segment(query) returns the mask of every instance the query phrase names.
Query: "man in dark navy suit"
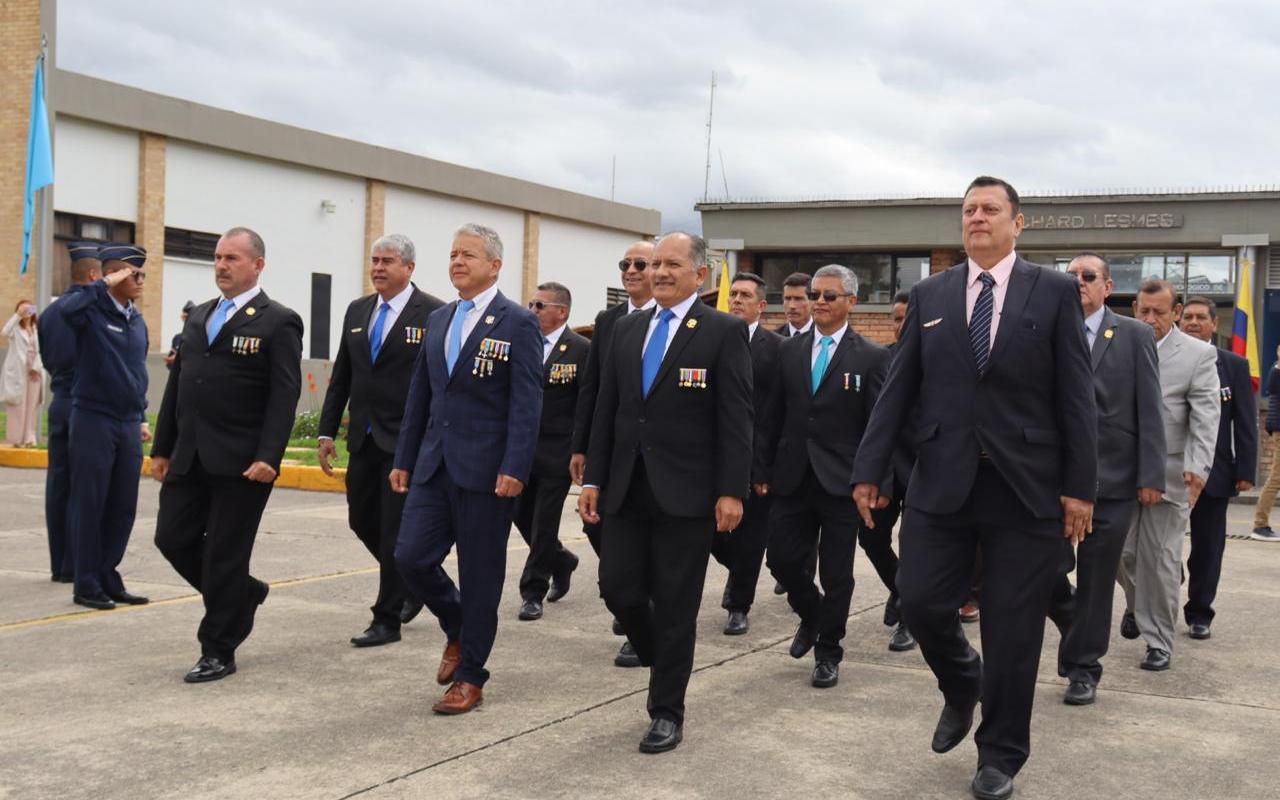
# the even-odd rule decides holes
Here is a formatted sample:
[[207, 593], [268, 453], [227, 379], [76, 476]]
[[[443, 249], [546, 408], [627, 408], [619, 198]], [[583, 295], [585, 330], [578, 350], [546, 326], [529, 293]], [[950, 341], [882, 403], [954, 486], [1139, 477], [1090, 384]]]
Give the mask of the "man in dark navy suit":
[[738, 528], [750, 478], [753, 418], [750, 350], [747, 324], [702, 303], [697, 293], [707, 273], [705, 240], [693, 234], [671, 233], [659, 240], [651, 263], [657, 310], [619, 320], [608, 356], [604, 359], [579, 510], [588, 523], [606, 518], [600, 565], [601, 586], [606, 604], [621, 623], [642, 664], [651, 666], [648, 707], [651, 723], [639, 746], [642, 753], [658, 753], [673, 749], [681, 742], [685, 694], [693, 663], [697, 617], [713, 535]]
[[54, 582], [69, 583], [74, 580], [74, 568], [67, 530], [67, 499], [70, 495], [69, 430], [76, 357], [75, 333], [57, 311], [61, 300], [85, 289], [88, 285], [101, 278], [101, 263], [98, 258], [99, 246], [96, 242], [79, 241], [67, 243], [71, 264], [71, 286], [37, 320], [41, 362], [51, 377], [52, 400], [48, 410], [48, 461], [45, 504], [47, 530], [51, 561], [51, 578]]
[[[469, 223], [455, 231], [448, 272], [460, 298], [430, 315], [423, 350], [416, 361], [389, 481], [394, 491], [407, 495], [394, 557], [409, 591], [436, 616], [447, 638], [436, 681], [450, 687], [432, 709], [439, 714], [463, 714], [480, 704], [489, 672], [484, 668], [495, 639], [514, 504], [530, 477], [542, 400], [542, 349], [537, 317], [501, 294], [496, 285], [502, 264], [502, 241], [494, 229]], [[456, 543], [461, 592], [441, 565]]]
[[[1255, 482], [1258, 440], [1258, 418], [1256, 402], [1247, 359], [1218, 347], [1216, 366], [1220, 382], [1221, 415], [1212, 469], [1198, 500], [1190, 512], [1191, 550], [1187, 565], [1188, 599], [1183, 609], [1190, 637], [1199, 640], [1211, 638], [1210, 627], [1215, 616], [1213, 605], [1219, 583], [1226, 536], [1226, 517], [1230, 498], [1253, 488]], [[1193, 296], [1184, 303], [1180, 326], [1183, 332], [1212, 345], [1217, 329], [1216, 305], [1209, 298]]]
[[520, 581], [521, 606], [518, 619], [529, 621], [542, 618], [544, 599], [555, 603], [567, 594], [579, 558], [561, 545], [558, 534], [565, 502], [571, 483], [569, 467], [575, 410], [578, 402], [581, 371], [588, 357], [589, 341], [567, 327], [573, 300], [569, 289], [560, 283], [547, 282], [538, 286], [528, 306], [539, 319], [543, 373], [543, 403], [532, 473], [528, 484], [516, 503], [515, 524], [530, 549]]
[[[582, 484], [600, 376], [604, 360], [609, 353], [614, 327], [617, 321], [627, 315], [649, 310], [655, 306], [652, 287], [652, 272], [648, 269], [653, 257], [654, 243], [650, 241], [638, 241], [629, 246], [618, 265], [627, 299], [597, 314], [588, 355], [581, 382], [575, 416], [570, 472], [574, 484]], [[640, 667], [640, 662], [629, 641], [624, 640], [614, 660], [616, 666], [627, 668]], [[601, 523], [584, 521], [583, 530], [598, 557], [601, 551]], [[623, 635], [620, 623], [615, 619], [613, 623], [614, 635]]]
[[[717, 533], [713, 540], [712, 556], [729, 571], [721, 605], [729, 613], [723, 632], [727, 635], [743, 635], [749, 630], [749, 617], [768, 540], [771, 497], [754, 491], [745, 499], [742, 523], [732, 532]], [[783, 338], [760, 325], [759, 319], [767, 304], [764, 279], [752, 273], [740, 272], [732, 277], [729, 295], [730, 313], [748, 324], [752, 363], [753, 401], [757, 430], [777, 375], [778, 351]], [[765, 474], [766, 466], [758, 457], [752, 468], [752, 484], [768, 483]]]
[[424, 341], [428, 315], [445, 304], [441, 300], [421, 291], [411, 282], [416, 260], [413, 242], [401, 233], [377, 238], [370, 250], [370, 281], [376, 292], [351, 302], [344, 317], [341, 338], [319, 424], [318, 461], [326, 475], [333, 475], [331, 461], [344, 410], [350, 405], [346, 486], [350, 527], [380, 566], [378, 595], [371, 609], [373, 620], [365, 631], [350, 640], [355, 647], [373, 647], [399, 641], [402, 617], [411, 617], [422, 607], [408, 597], [393, 558], [405, 496], [392, 491], [388, 480], [413, 367]]
[[[982, 176], [969, 185], [962, 205], [962, 237], [968, 261], [914, 285], [899, 347], [857, 456], [851, 482], [865, 525], [874, 526], [872, 510], [888, 503], [878, 490], [909, 412], [918, 403], [918, 456], [905, 500], [898, 585], [904, 616], [941, 688], [946, 702], [934, 735], [933, 750], [945, 753], [966, 738], [980, 697], [984, 716], [976, 736], [980, 762], [971, 789], [977, 798], [1004, 798], [1013, 794], [1012, 780], [1029, 754], [1030, 718], [1046, 609], [1063, 554], [1061, 538], [1081, 541], [1089, 530], [1096, 487], [1097, 418], [1081, 309], [1074, 279], [1019, 259], [1013, 247], [1024, 224], [1016, 191], [1004, 180]], [[966, 599], [974, 559], [980, 552], [983, 565], [982, 642], [986, 663], [968, 643], [956, 612]]]
[[221, 296], [195, 307], [184, 328], [182, 344], [170, 371], [158, 417], [151, 457], [153, 477], [161, 483], [155, 542], [159, 550], [185, 580], [203, 596], [205, 612], [197, 633], [203, 655], [183, 679], [189, 683], [216, 681], [236, 673], [235, 651], [252, 632], [258, 607], [265, 602], [270, 586], [249, 573], [254, 541], [292, 430], [300, 391], [303, 324], [296, 312], [269, 298], [258, 283], [266, 262], [263, 238], [246, 227], [234, 227], [220, 238], [215, 249], [214, 276]]
[[812, 305], [807, 295], [811, 275], [796, 271], [785, 278], [783, 284], [783, 303], [786, 320], [775, 332], [784, 338], [788, 338], [809, 332], [813, 326], [812, 313]]
[[[789, 603], [800, 619], [789, 653], [798, 660], [814, 649], [813, 687], [830, 688], [838, 682], [842, 645], [854, 587], [853, 560], [859, 526], [857, 509], [847, 489], [856, 453], [882, 385], [889, 358], [888, 350], [853, 332], [847, 318], [857, 299], [857, 276], [845, 266], [827, 265], [815, 271], [810, 290], [815, 329], [784, 341], [779, 349], [777, 376], [760, 424], [759, 461], [767, 466], [754, 488], [757, 493], [773, 497], [768, 563], [773, 575], [786, 587]], [[806, 571], [806, 562], [816, 546], [818, 553], [818, 573], [822, 587], [821, 592]], [[887, 497], [892, 485], [886, 479], [884, 488]]]

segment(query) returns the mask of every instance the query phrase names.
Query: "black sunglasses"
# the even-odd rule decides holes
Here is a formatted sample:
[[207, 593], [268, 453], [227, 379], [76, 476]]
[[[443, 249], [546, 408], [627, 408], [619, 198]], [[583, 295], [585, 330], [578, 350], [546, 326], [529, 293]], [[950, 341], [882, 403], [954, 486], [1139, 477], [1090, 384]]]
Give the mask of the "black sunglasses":
[[1078, 272], [1074, 272], [1070, 273], [1085, 283], [1091, 283], [1098, 279], [1098, 273], [1090, 271], [1082, 271]]
[[634, 266], [637, 271], [644, 271], [648, 265], [647, 261], [643, 259], [626, 259], [624, 258], [618, 262], [619, 271], [626, 272], [630, 266]]
[[806, 292], [806, 294], [809, 300], [815, 302], [820, 299], [824, 300], [829, 303], [835, 302], [836, 299], [850, 296], [850, 293], [839, 293], [832, 290], [828, 290], [821, 292], [811, 290]]
[[531, 310], [540, 311], [544, 310], [547, 306], [554, 306], [567, 307], [566, 304], [553, 302], [546, 302], [539, 300], [531, 300], [528, 304], [528, 308]]

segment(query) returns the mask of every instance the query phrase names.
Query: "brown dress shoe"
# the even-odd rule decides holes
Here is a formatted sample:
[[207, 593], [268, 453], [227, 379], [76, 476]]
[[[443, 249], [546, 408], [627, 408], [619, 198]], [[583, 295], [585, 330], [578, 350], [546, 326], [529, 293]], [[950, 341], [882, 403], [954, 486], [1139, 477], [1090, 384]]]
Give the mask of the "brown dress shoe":
[[456, 681], [450, 687], [440, 701], [433, 705], [432, 710], [437, 714], [454, 715], [467, 713], [483, 702], [482, 687], [462, 681]]
[[441, 685], [448, 685], [452, 682], [456, 670], [460, 662], [460, 642], [455, 640], [447, 643], [446, 647], [442, 656], [437, 675], [437, 682]]

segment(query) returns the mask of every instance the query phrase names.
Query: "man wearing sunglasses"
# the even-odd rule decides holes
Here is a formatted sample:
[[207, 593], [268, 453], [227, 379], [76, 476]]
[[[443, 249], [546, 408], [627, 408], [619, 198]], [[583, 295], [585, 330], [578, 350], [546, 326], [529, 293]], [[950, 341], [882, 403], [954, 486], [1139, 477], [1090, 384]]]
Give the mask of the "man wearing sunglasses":
[[[608, 354], [615, 324], [623, 317], [652, 309], [656, 303], [652, 289], [652, 273], [648, 268], [653, 257], [654, 242], [640, 241], [632, 244], [617, 264], [628, 299], [597, 314], [587, 358], [580, 381], [578, 400], [574, 418], [574, 429], [571, 446], [570, 473], [572, 482], [582, 484], [601, 370]], [[640, 667], [640, 662], [629, 641], [624, 641], [614, 660], [616, 666], [627, 668]], [[601, 551], [601, 523], [584, 520], [583, 530], [598, 557]], [[621, 624], [615, 619], [613, 623], [613, 634], [622, 636]]]
[[75, 333], [75, 362], [70, 421], [70, 493], [67, 522], [74, 567], [73, 602], [94, 609], [112, 609], [119, 603], [134, 605], [147, 603], [149, 599], [127, 592], [117, 569], [124, 556], [135, 519], [143, 442], [151, 439], [145, 416], [148, 377], [146, 362], [149, 340], [146, 324], [136, 304], [144, 289], [146, 252], [136, 245], [111, 243], [99, 248], [103, 277], [84, 290], [66, 295], [52, 307]]
[[[981, 800], [1011, 796], [1014, 777], [1029, 756], [1031, 712], [1046, 611], [1063, 556], [1062, 537], [1079, 543], [1090, 529], [1097, 473], [1097, 413], [1077, 283], [1071, 277], [1019, 259], [1014, 245], [1025, 224], [1016, 190], [1006, 181], [983, 175], [966, 187], [960, 218], [966, 261], [914, 285], [899, 346], [856, 459], [851, 482], [864, 524], [874, 528], [873, 510], [888, 503], [878, 490], [904, 425], [918, 401], [918, 456], [905, 500], [897, 584], [903, 615], [939, 683], [945, 703], [931, 742], [934, 752], [948, 752], [966, 738], [980, 697], [983, 720], [977, 732], [978, 768], [970, 790]], [[956, 612], [969, 594], [972, 565], [980, 553], [983, 565], [982, 657], [969, 645]]]
[[1098, 495], [1093, 518], [1093, 533], [1078, 545], [1075, 556], [1077, 583], [1074, 596], [1065, 573], [1070, 571], [1071, 559], [1067, 558], [1064, 572], [1059, 578], [1049, 616], [1062, 628], [1058, 659], [1059, 674], [1070, 679], [1063, 701], [1069, 705], [1087, 705], [1095, 702], [1097, 686], [1103, 671], [1099, 660], [1107, 653], [1111, 630], [1113, 600], [1117, 574], [1128, 528], [1138, 509], [1159, 502], [1165, 487], [1165, 439], [1157, 352], [1150, 326], [1110, 311], [1105, 302], [1113, 288], [1108, 261], [1097, 253], [1085, 252], [1072, 259], [1066, 271], [1077, 280], [1093, 374], [1093, 386], [1098, 413]]
[[558, 535], [564, 505], [571, 483], [569, 464], [575, 410], [578, 398], [580, 374], [589, 350], [589, 341], [568, 328], [572, 299], [569, 289], [559, 282], [540, 284], [527, 306], [538, 318], [542, 344], [543, 405], [530, 480], [516, 502], [514, 523], [530, 549], [519, 584], [522, 603], [517, 617], [525, 622], [540, 619], [543, 614], [543, 601], [556, 602], [568, 593], [573, 571], [578, 567], [578, 558], [561, 544]]
[[[857, 298], [857, 276], [846, 267], [831, 264], [815, 271], [808, 296], [813, 308], [814, 330], [785, 340], [779, 348], [777, 374], [761, 420], [754, 491], [773, 498], [767, 561], [772, 574], [786, 588], [788, 601], [800, 620], [789, 654], [798, 660], [814, 650], [815, 664], [810, 681], [815, 688], [830, 688], [837, 683], [854, 583], [852, 567], [859, 526], [857, 509], [848, 492], [848, 479], [889, 362], [888, 350], [858, 335], [847, 322]], [[820, 592], [806, 566], [815, 547], [818, 553]], [[886, 498], [891, 490], [886, 480]]]

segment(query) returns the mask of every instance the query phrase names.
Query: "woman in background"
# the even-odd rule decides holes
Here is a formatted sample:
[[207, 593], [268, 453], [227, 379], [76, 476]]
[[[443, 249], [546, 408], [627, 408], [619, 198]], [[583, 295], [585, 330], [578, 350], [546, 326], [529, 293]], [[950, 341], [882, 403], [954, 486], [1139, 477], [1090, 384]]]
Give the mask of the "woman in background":
[[7, 416], [6, 442], [13, 446], [32, 447], [36, 446], [43, 383], [42, 368], [38, 343], [35, 306], [31, 302], [23, 300], [18, 302], [15, 312], [0, 331], [9, 341], [0, 379], [0, 398], [5, 403]]

